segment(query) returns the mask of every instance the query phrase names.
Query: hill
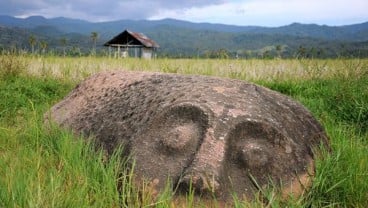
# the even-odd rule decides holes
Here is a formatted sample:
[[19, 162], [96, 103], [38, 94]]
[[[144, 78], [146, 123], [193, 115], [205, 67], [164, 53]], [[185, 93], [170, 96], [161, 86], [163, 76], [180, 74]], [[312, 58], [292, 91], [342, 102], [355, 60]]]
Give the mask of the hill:
[[0, 48], [12, 47], [29, 48], [28, 38], [32, 35], [48, 43], [48, 48], [60, 51], [63, 46], [61, 39], [67, 40], [65, 44], [69, 49], [78, 47], [81, 51], [88, 52], [91, 44], [90, 36], [91, 32], [96, 32], [100, 35], [98, 41], [100, 52], [104, 42], [126, 29], [144, 33], [159, 43], [161, 47], [159, 53], [163, 56], [202, 56], [213, 57], [223, 53], [227, 56], [239, 57], [252, 56], [282, 56], [287, 57], [300, 55], [311, 56], [322, 56], [326, 57], [337, 56], [353, 51], [355, 55], [363, 56], [367, 55], [368, 29], [368, 22], [359, 24], [335, 27], [323, 25], [295, 23], [280, 27], [240, 26], [204, 23], [195, 23], [173, 19], [153, 20], [124, 20], [94, 23], [82, 20], [72, 19], [62, 17], [49, 19], [39, 16], [34, 16], [23, 19], [6, 16], [0, 16], [1, 31], [0, 36]]

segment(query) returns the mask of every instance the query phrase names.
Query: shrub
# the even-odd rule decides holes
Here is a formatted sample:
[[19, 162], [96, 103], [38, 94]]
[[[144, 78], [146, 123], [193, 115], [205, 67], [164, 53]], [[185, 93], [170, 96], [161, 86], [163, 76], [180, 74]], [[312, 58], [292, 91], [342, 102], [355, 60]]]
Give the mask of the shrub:
[[2, 79], [8, 77], [17, 76], [24, 72], [26, 67], [26, 64], [22, 56], [11, 54], [13, 53], [9, 52], [2, 55], [0, 55], [0, 79]]

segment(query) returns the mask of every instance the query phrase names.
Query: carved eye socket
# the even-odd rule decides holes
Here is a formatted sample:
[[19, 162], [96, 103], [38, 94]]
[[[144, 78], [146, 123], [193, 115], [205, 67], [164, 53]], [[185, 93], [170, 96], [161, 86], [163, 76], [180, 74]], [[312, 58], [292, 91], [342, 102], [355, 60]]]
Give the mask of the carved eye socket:
[[196, 124], [192, 122], [188, 122], [177, 126], [171, 127], [168, 131], [165, 137], [161, 137], [161, 140], [163, 144], [170, 152], [177, 151], [181, 151], [186, 149], [189, 145], [194, 143], [195, 144], [197, 139], [200, 138], [200, 130]]
[[228, 150], [232, 150], [229, 154], [229, 158], [233, 163], [237, 163], [241, 169], [253, 170], [262, 168], [266, 169], [272, 165], [274, 159], [274, 155], [278, 150], [281, 146], [282, 140], [284, 140], [283, 136], [273, 128], [265, 124], [256, 122], [244, 122], [237, 125], [230, 133], [228, 143]]
[[165, 152], [171, 154], [176, 153], [189, 152], [194, 153], [202, 141], [203, 137], [208, 125], [208, 116], [199, 108], [195, 106], [189, 105], [179, 105], [171, 108], [160, 117], [159, 122], [159, 139], [161, 144], [157, 147], [166, 150]]
[[[304, 173], [308, 165], [304, 157], [309, 155], [303, 147], [298, 146], [295, 140], [285, 135], [271, 124], [247, 119], [242, 119], [246, 121], [237, 124], [229, 133], [227, 138], [224, 171], [224, 178], [231, 184], [231, 188], [234, 192], [247, 194], [248, 197], [252, 197], [252, 193], [259, 191], [259, 187], [267, 187], [271, 180], [273, 184], [287, 184], [294, 178], [296, 173]], [[231, 183], [235, 181], [238, 183]]]
[[239, 145], [238, 154], [238, 159], [242, 166], [252, 169], [253, 168], [260, 168], [268, 164], [272, 159], [268, 153], [267, 146], [268, 145], [262, 144], [259, 142], [250, 141]]
[[200, 107], [191, 104], [183, 103], [168, 108], [162, 112], [155, 118], [151, 122], [149, 126], [138, 137], [133, 140], [132, 150], [135, 161], [135, 169], [141, 174], [141, 178], [152, 179], [157, 179], [159, 182], [157, 188], [164, 188], [168, 179], [176, 185], [182, 175], [185, 168], [188, 167], [193, 160], [197, 151], [201, 145], [209, 123], [209, 117], [204, 109]]
[[[225, 174], [227, 178], [232, 181], [237, 181], [237, 184], [233, 184], [234, 191], [241, 193], [248, 192], [245, 190], [255, 190], [260, 186], [267, 185], [271, 179], [277, 182], [281, 178], [285, 177], [292, 172], [290, 168], [297, 160], [294, 154], [296, 150], [294, 143], [287, 138], [270, 124], [262, 122], [245, 120], [245, 121], [237, 124], [234, 129], [231, 130], [227, 138], [227, 143], [225, 159], [227, 162], [225, 166]], [[255, 181], [258, 186], [255, 186]]]

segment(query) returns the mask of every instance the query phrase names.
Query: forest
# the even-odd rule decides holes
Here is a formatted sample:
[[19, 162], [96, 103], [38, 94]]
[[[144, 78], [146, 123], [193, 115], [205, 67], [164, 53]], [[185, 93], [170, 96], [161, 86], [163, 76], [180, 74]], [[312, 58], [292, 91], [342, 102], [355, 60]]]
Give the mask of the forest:
[[280, 58], [359, 58], [368, 57], [368, 22], [354, 25], [336, 27], [321, 25], [295, 23], [290, 25], [272, 28], [260, 27], [221, 25], [202, 23], [192, 23], [183, 21], [168, 19], [152, 21], [144, 20], [137, 21], [125, 20], [114, 22], [92, 23], [84, 21], [62, 18], [47, 19], [42, 17], [31, 17], [23, 19], [6, 16], [0, 16], [0, 50], [16, 50], [31, 53], [71, 56], [84, 56], [92, 54], [102, 56], [109, 54], [107, 48], [103, 44], [124, 30], [129, 29], [135, 32], [141, 32], [157, 42], [160, 46], [157, 52], [159, 57], [184, 58], [228, 58], [232, 59], [257, 58], [267, 59]]

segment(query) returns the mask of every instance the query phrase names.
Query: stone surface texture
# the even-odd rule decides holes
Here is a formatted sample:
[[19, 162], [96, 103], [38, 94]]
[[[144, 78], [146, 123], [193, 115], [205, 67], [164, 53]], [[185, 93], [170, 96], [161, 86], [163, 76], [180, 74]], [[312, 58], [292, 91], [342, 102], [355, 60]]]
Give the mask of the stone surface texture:
[[156, 190], [161, 191], [169, 180], [179, 196], [188, 189], [190, 182], [199, 196], [215, 196], [219, 199], [229, 200], [235, 192], [239, 198], [254, 199], [254, 193], [268, 186], [271, 180], [284, 196], [291, 194], [298, 196], [310, 185], [314, 170], [315, 152], [320, 145], [329, 146], [328, 139], [322, 127], [305, 107], [297, 102], [279, 93], [257, 85], [238, 80], [201, 76], [138, 72], [115, 71], [95, 74], [81, 83], [66, 97], [45, 114], [46, 120], [55, 122], [62, 127], [69, 128], [75, 132], [94, 137], [97, 144], [110, 154], [118, 145], [124, 145], [126, 155], [130, 154], [135, 161], [135, 173], [138, 180], [154, 181]]

